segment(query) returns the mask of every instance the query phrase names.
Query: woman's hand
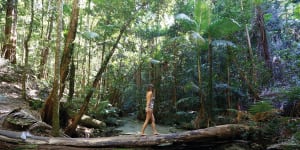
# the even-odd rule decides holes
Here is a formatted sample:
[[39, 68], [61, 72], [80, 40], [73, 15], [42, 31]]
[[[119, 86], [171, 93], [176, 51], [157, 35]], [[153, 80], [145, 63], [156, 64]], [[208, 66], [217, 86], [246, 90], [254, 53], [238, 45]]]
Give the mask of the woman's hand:
[[147, 107], [145, 109], [146, 112], [150, 111], [150, 109], [151, 108]]

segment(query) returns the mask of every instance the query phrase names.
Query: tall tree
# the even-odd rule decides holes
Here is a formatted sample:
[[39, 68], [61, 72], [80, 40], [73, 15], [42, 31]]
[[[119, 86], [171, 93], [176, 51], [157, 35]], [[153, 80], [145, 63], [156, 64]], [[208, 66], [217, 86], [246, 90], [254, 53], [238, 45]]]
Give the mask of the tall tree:
[[61, 60], [60, 69], [60, 89], [59, 98], [61, 98], [63, 94], [65, 88], [65, 84], [67, 76], [69, 73], [70, 66], [71, 60], [73, 54], [74, 46], [74, 41], [76, 37], [77, 27], [78, 23], [79, 9], [79, 0], [74, 0], [72, 5], [72, 12], [70, 18], [70, 22], [67, 37], [65, 43], [64, 49]]
[[[41, 55], [39, 68], [39, 72], [38, 77], [39, 79], [44, 78], [46, 73], [45, 72], [45, 65], [47, 64], [49, 51], [51, 40], [51, 38], [53, 27], [54, 14], [55, 12], [53, 8], [52, 1], [48, 1], [47, 8], [47, 14], [49, 15], [48, 24], [47, 22], [46, 36], [46, 40], [43, 42], [45, 43], [44, 46], [41, 51]], [[41, 37], [43, 37], [43, 33], [42, 32]], [[44, 13], [41, 15], [44, 16]]]
[[10, 62], [16, 64], [16, 46], [17, 34], [16, 30], [17, 24], [17, 13], [18, 15], [17, 9], [17, 5], [18, 1], [16, 0], [7, 0], [6, 5], [6, 17], [5, 30], [4, 35], [5, 33], [5, 39], [4, 44], [2, 48], [2, 51], [1, 56], [5, 58], [10, 60]]
[[[76, 35], [77, 26], [78, 22], [79, 9], [78, 4], [78, 0], [74, 0], [73, 2], [73, 6], [69, 29], [67, 36], [63, 53], [61, 59], [60, 68], [59, 66], [60, 71], [57, 71], [61, 74], [59, 75], [60, 79], [60, 82], [58, 86], [60, 86], [59, 95], [58, 100], [62, 97], [65, 86], [65, 82], [68, 74], [69, 72], [69, 68], [74, 47], [74, 42]], [[54, 110], [53, 103], [53, 99], [57, 99], [56, 98], [54, 94], [57, 90], [58, 89], [53, 88], [51, 93], [46, 100], [43, 111], [42, 112], [42, 119], [48, 123], [53, 123], [51, 122], [52, 114], [53, 108]], [[58, 41], [57, 42], [57, 44], [61, 44]]]
[[26, 87], [27, 77], [27, 73], [29, 68], [28, 63], [29, 44], [29, 42], [31, 38], [33, 28], [34, 14], [34, 0], [31, 0], [31, 17], [30, 22], [29, 29], [27, 37], [24, 42], [25, 53], [24, 62], [23, 78], [22, 83], [23, 81], [22, 86], [22, 96], [25, 101], [26, 99]]
[[57, 20], [57, 37], [56, 41], [55, 58], [55, 66], [53, 87], [52, 91], [53, 95], [51, 102], [53, 102], [52, 119], [52, 135], [55, 136], [59, 136], [59, 128], [60, 130], [59, 121], [59, 95], [58, 97], [59, 89], [60, 70], [60, 54], [61, 46], [62, 34], [61, 36], [62, 30], [62, 18], [63, 20], [62, 13], [62, 9], [63, 5], [62, 4], [62, 0], [58, 0], [57, 3], [57, 13], [58, 11]]
[[267, 67], [271, 70], [272, 69], [271, 60], [268, 44], [268, 40], [265, 27], [264, 16], [262, 8], [261, 9], [260, 5], [257, 5], [256, 10], [257, 15], [256, 18], [256, 24], [258, 28], [259, 33], [258, 44], [258, 48], [260, 51], [261, 55], [263, 58]]

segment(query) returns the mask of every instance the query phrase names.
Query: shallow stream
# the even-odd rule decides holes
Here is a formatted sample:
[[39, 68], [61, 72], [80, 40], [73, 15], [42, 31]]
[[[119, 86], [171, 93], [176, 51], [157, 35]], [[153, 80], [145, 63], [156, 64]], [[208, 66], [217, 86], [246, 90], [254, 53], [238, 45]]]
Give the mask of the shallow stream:
[[[145, 121], [138, 121], [140, 120], [136, 119], [136, 116], [132, 115], [133, 116], [122, 117], [121, 120], [125, 123], [121, 126], [116, 128], [116, 130], [120, 130], [122, 132], [119, 134], [128, 135], [136, 135], [140, 134], [141, 129], [144, 122]], [[158, 124], [156, 124], [157, 131], [161, 134], [163, 134], [176, 133], [186, 131], [182, 129], [178, 129], [176, 128], [171, 126], [167, 126]], [[152, 130], [151, 123], [149, 123], [145, 131], [145, 134], [150, 135], [152, 135]]]

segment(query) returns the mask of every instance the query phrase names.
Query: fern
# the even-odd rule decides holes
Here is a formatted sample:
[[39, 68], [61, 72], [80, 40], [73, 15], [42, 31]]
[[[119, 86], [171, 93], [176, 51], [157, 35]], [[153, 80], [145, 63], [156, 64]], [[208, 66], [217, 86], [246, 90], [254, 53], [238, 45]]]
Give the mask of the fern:
[[253, 105], [249, 108], [249, 112], [254, 115], [258, 113], [261, 113], [271, 111], [273, 108], [272, 104], [269, 102], [265, 101], [261, 101]]

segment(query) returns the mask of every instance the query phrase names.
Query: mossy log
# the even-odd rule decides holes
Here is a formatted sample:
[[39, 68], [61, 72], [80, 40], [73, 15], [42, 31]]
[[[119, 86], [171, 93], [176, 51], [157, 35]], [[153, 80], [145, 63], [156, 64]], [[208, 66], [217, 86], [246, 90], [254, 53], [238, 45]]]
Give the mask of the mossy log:
[[0, 130], [0, 141], [12, 143], [17, 144], [25, 144], [42, 145], [65, 146], [86, 148], [90, 147], [91, 148], [116, 147], [143, 147], [156, 146], [168, 144], [184, 143], [195, 142], [206, 142], [211, 141], [226, 140], [230, 141], [238, 138], [241, 134], [249, 131], [249, 127], [244, 125], [236, 124], [228, 124], [226, 125], [222, 125], [201, 129], [183, 132], [181, 133], [164, 134], [156, 135], [148, 135], [144, 136], [138, 135], [127, 135], [110, 137], [92, 138], [73, 138], [51, 137], [47, 137], [35, 136], [28, 134], [24, 132], [17, 132], [4, 130]]

